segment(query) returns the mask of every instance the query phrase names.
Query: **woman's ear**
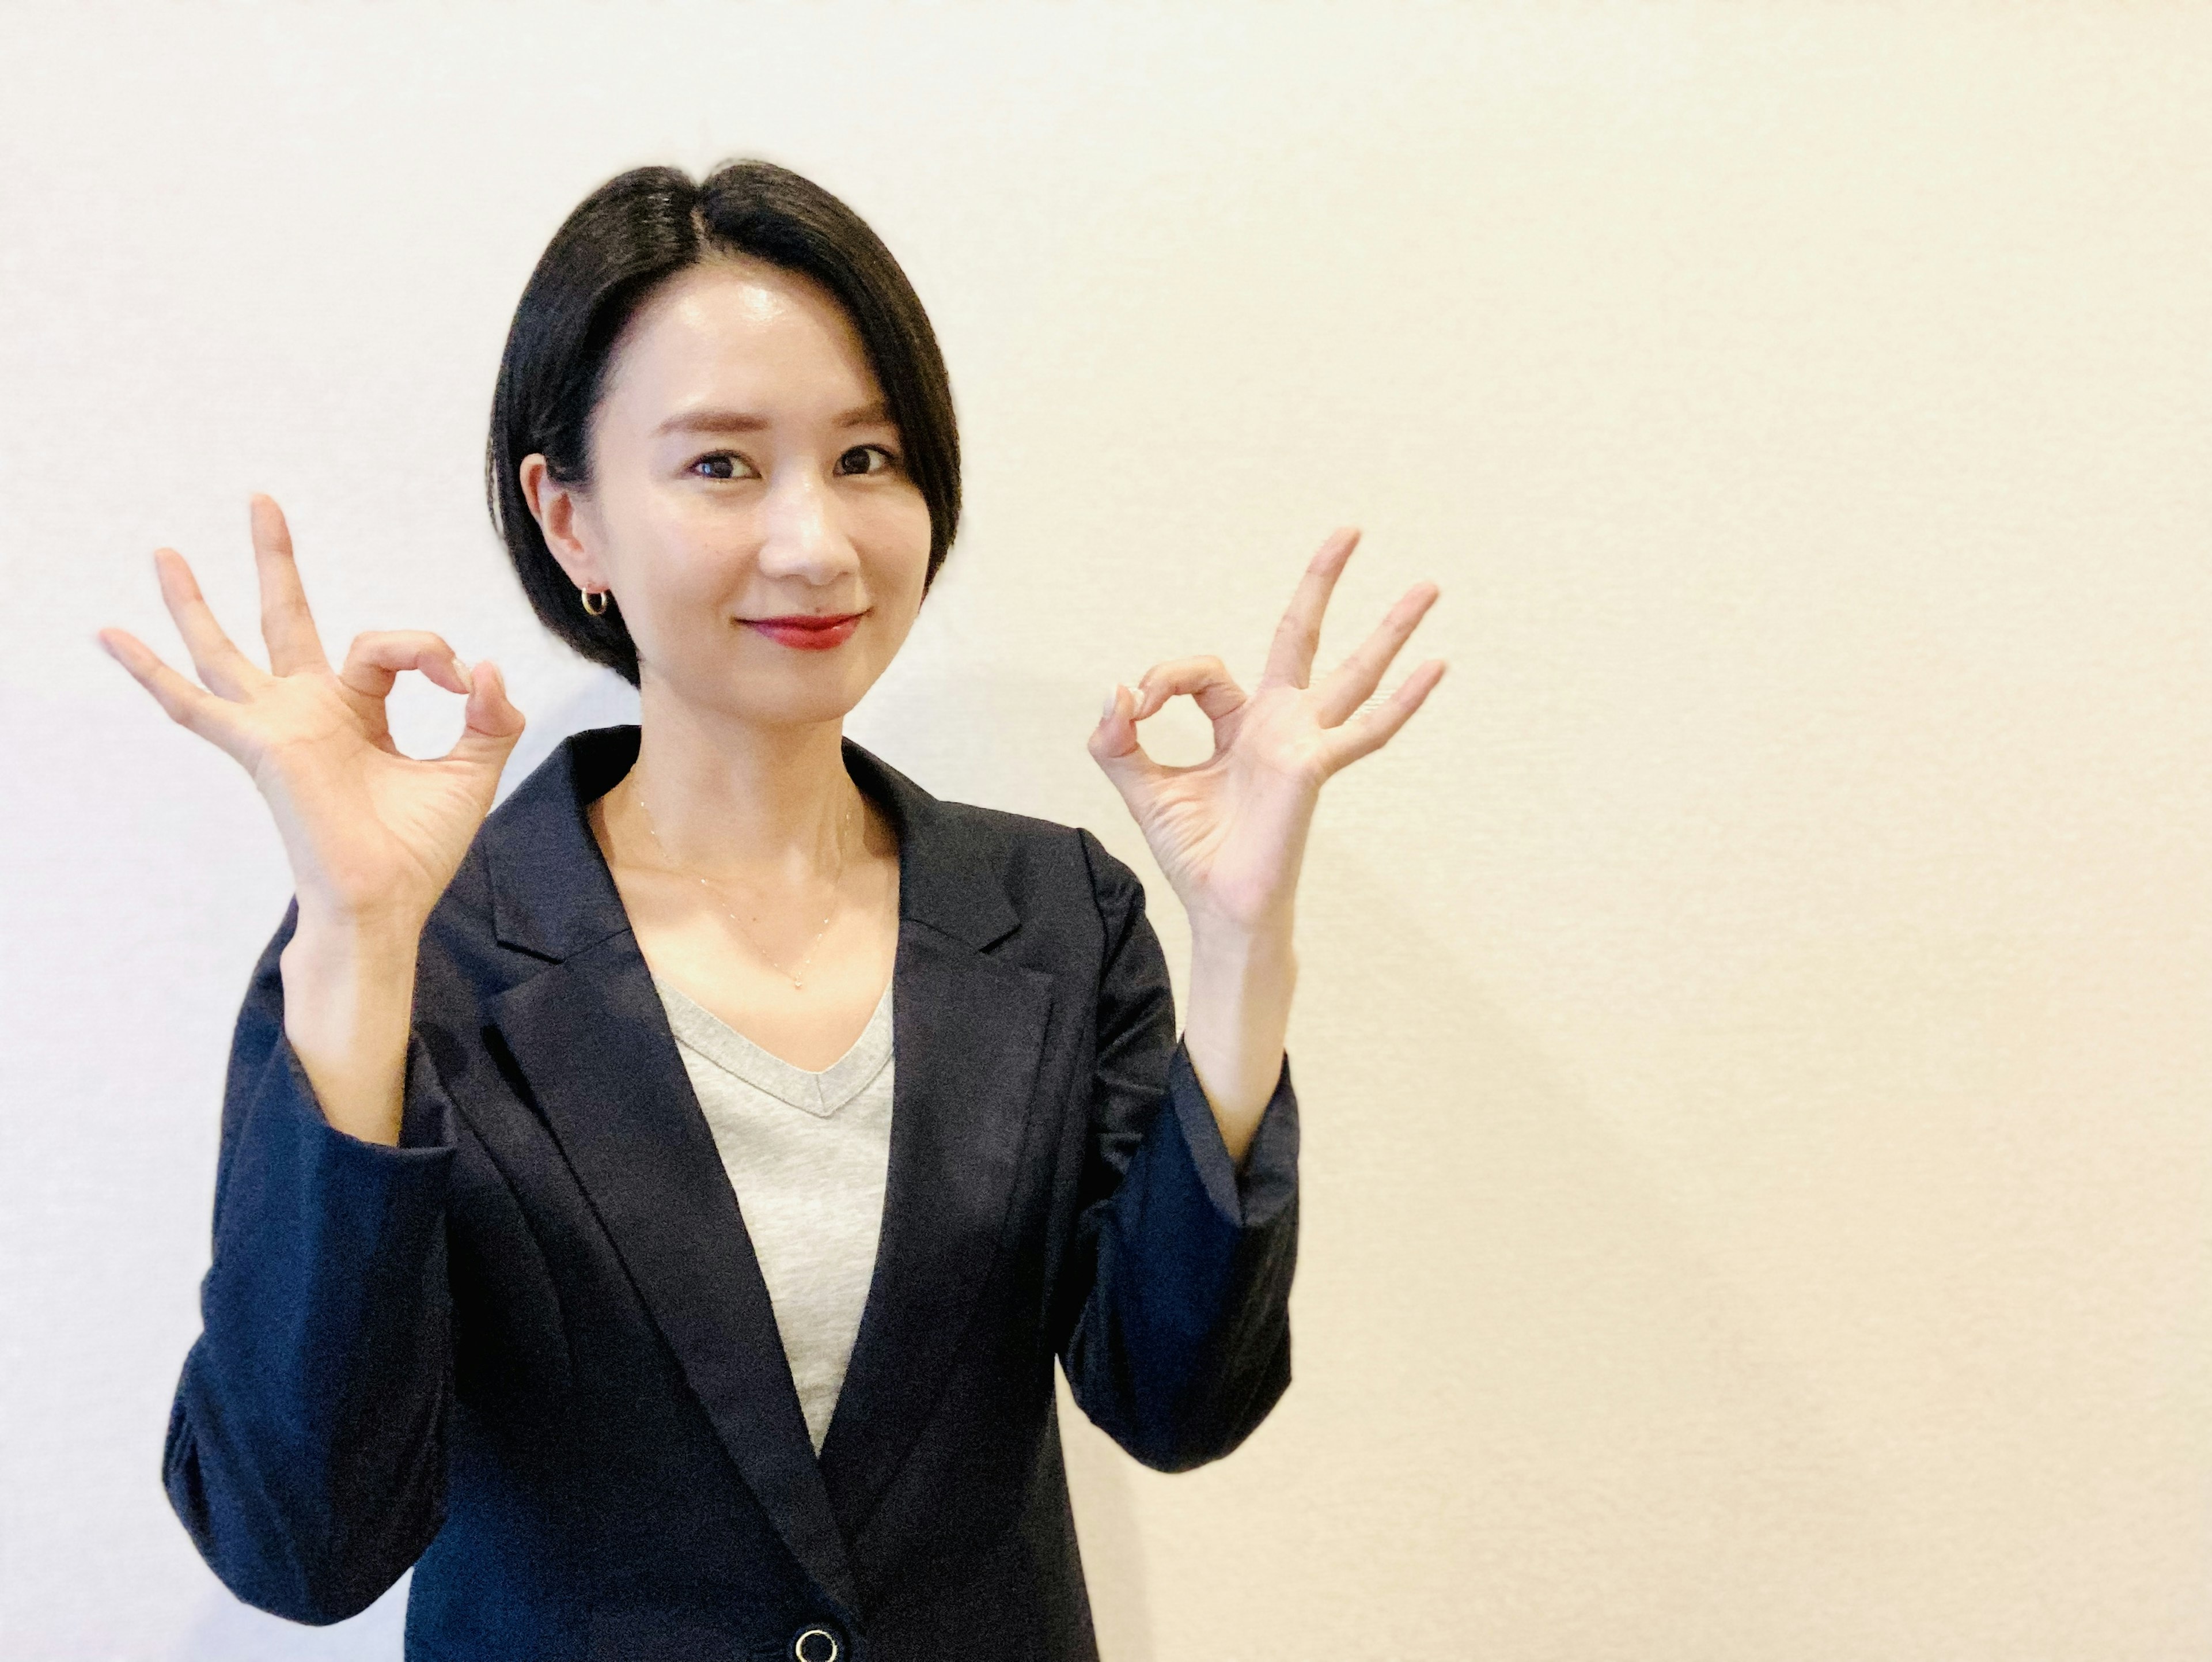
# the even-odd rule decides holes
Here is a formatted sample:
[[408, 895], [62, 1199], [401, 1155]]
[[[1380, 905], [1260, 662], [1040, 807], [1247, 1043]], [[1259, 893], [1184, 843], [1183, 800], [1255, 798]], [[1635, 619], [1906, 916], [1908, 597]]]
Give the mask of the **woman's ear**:
[[609, 586], [580, 521], [586, 517], [580, 488], [556, 479], [543, 454], [533, 453], [522, 460], [518, 469], [520, 487], [550, 552], [578, 588], [604, 588]]

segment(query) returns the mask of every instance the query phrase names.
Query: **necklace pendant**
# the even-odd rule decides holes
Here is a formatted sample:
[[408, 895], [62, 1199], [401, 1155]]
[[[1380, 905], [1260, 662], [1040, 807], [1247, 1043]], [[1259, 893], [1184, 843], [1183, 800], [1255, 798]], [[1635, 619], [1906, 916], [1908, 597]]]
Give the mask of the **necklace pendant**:
[[[792, 976], [768, 955], [750, 929], [720, 895], [715, 887], [703, 874], [691, 874], [726, 917], [734, 923], [753, 948], [778, 974], [790, 979], [794, 990], [803, 991], [803, 978]], [[668, 864], [665, 847], [661, 843], [649, 808], [646, 806], [641, 793], [633, 792], [634, 798], [645, 819], [647, 829], [661, 855], [665, 870], [682, 875], [672, 864]], [[836, 901], [833, 897], [830, 916], [825, 918], [802, 965], [802, 969], [810, 962], [836, 916]], [[847, 864], [846, 851], [841, 840], [837, 873], [833, 883], [833, 896], [842, 889]]]

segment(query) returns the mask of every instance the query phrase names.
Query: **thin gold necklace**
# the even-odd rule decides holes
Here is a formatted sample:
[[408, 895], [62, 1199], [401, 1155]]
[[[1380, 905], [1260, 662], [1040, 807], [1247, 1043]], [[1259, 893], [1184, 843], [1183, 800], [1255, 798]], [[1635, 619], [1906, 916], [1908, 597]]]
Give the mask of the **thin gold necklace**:
[[832, 890], [831, 911], [823, 922], [799, 966], [800, 975], [785, 970], [762, 946], [757, 938], [722, 897], [720, 890], [701, 874], [683, 872], [669, 860], [665, 844], [660, 839], [653, 816], [640, 791], [633, 786], [633, 797], [644, 816], [650, 834], [662, 858], [664, 869], [676, 875], [691, 875], [716, 898], [722, 910], [738, 927], [757, 953], [798, 990], [803, 990], [803, 975], [834, 919], [836, 899], [841, 893], [848, 861], [847, 840], [842, 834], [852, 817], [849, 811], [840, 822], [839, 863]]

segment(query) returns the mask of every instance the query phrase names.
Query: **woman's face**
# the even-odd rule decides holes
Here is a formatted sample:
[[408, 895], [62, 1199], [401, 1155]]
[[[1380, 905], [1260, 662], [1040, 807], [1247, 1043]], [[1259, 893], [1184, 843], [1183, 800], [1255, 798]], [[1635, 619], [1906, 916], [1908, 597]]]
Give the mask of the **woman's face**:
[[902, 446], [858, 336], [841, 304], [809, 278], [757, 260], [722, 258], [679, 273], [645, 302], [615, 347], [592, 433], [591, 484], [580, 490], [550, 482], [539, 456], [525, 460], [522, 480], [556, 556], [579, 585], [611, 589], [638, 652], [642, 690], [714, 712], [781, 725], [840, 719], [855, 705], [902, 646], [920, 607], [933, 534], [927, 503], [904, 468]]

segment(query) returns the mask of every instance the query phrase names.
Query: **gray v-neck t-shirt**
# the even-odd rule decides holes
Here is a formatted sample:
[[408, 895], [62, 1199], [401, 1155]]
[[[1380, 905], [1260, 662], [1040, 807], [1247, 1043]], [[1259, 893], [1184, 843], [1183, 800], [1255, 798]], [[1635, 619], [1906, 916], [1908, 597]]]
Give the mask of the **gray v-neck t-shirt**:
[[865, 1031], [842, 1058], [821, 1072], [804, 1070], [764, 1050], [672, 984], [654, 978], [678, 1049], [712, 1134], [760, 1266], [811, 1439], [818, 1455], [842, 1384], [872, 1277], [886, 1184], [893, 1097], [892, 989], [887, 985]]

